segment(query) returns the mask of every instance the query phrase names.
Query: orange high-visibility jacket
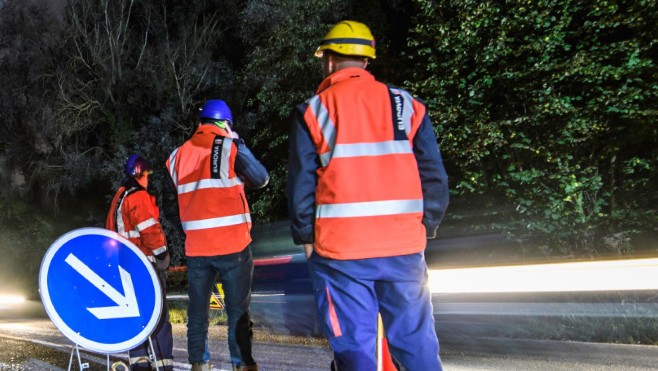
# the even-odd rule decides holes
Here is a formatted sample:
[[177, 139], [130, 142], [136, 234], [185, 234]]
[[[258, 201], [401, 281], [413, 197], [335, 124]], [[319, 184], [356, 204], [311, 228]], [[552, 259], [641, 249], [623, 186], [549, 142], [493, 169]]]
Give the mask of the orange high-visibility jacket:
[[426, 231], [423, 223], [423, 196], [418, 168], [413, 151], [412, 142], [425, 114], [425, 107], [404, 90], [390, 89], [363, 69], [347, 68], [333, 74], [322, 83], [316, 95], [309, 100], [304, 119], [322, 164], [317, 173], [314, 250], [322, 256], [342, 260], [402, 255], [422, 252], [426, 245]]
[[205, 124], [198, 127], [192, 138], [172, 152], [166, 163], [170, 175], [177, 190], [179, 211], [181, 223], [186, 236], [185, 249], [187, 256], [207, 256], [224, 255], [242, 251], [251, 241], [250, 231], [251, 227], [251, 219], [242, 181], [237, 175], [234, 168], [237, 151], [237, 146], [230, 134], [217, 126]]
[[151, 196], [144, 188], [138, 187], [127, 187], [121, 186], [113, 198], [106, 220], [106, 228], [115, 231], [135, 244], [147, 257], [150, 261], [154, 262], [154, 255], [159, 255], [167, 251], [166, 238], [159, 221], [159, 210], [155, 202], [155, 197]]

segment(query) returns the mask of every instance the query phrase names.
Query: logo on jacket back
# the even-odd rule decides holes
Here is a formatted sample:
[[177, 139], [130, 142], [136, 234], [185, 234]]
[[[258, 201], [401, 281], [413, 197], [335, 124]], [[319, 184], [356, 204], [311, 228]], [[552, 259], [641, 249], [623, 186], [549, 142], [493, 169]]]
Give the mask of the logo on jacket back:
[[395, 106], [395, 117], [398, 130], [404, 130], [405, 128], [402, 115], [403, 108], [402, 99], [401, 95], [395, 94], [393, 97], [394, 102]]
[[220, 137], [216, 137], [213, 144], [211, 155], [211, 176], [214, 180], [220, 178], [220, 169], [221, 151], [223, 140], [224, 139]]

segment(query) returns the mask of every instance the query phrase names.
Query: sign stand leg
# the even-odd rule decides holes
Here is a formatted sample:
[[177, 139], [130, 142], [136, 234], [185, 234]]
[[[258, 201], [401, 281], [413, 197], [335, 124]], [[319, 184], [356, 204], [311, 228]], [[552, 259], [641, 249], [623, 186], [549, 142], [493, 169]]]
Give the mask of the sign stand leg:
[[73, 362], [74, 347], [72, 347], [72, 352], [71, 350], [70, 358], [69, 362], [68, 371], [71, 371], [72, 362]]
[[154, 348], [151, 338], [151, 336], [148, 337], [149, 344], [151, 364], [155, 365], [155, 370], [158, 371], [159, 371], [159, 368], [157, 362], [157, 357]]
[[106, 354], [107, 358], [106, 367], [107, 365], [107, 371], [110, 371], [110, 355], [108, 354]]
[[79, 370], [89, 369], [89, 363], [85, 362], [86, 363], [82, 363], [78, 344], [76, 342], [75, 347], [72, 347], [72, 349], [69, 362], [68, 371], [72, 370], [73, 357], [74, 353], [76, 353], [79, 367]]

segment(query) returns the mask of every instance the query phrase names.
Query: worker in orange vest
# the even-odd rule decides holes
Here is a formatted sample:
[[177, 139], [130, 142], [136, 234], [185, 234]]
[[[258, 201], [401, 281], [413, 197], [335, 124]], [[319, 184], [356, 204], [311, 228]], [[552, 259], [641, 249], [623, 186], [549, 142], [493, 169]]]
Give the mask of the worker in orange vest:
[[[152, 168], [149, 162], [140, 155], [132, 155], [127, 160], [124, 167], [125, 176], [111, 203], [106, 220], [106, 228], [115, 231], [136, 245], [155, 266], [164, 297], [166, 289], [166, 271], [170, 261], [170, 255], [167, 248], [165, 235], [161, 226], [159, 218], [160, 213], [155, 201], [155, 197], [148, 193], [149, 176], [152, 172]], [[173, 339], [167, 304], [165, 299], [160, 319], [151, 336], [152, 341], [155, 352], [155, 361], [149, 358], [149, 344], [148, 340], [137, 347], [129, 351], [130, 371], [149, 371], [156, 368], [167, 371], [173, 371]]]
[[199, 112], [196, 131], [190, 139], [172, 152], [166, 163], [172, 183], [173, 197], [168, 196], [165, 210], [170, 219], [179, 221], [185, 236], [185, 249], [188, 278], [188, 358], [193, 371], [211, 370], [208, 337], [209, 302], [216, 279], [221, 278], [228, 320], [228, 342], [231, 362], [234, 370], [253, 371], [259, 369], [252, 355], [252, 324], [249, 311], [253, 265], [250, 243], [251, 218], [244, 187], [263, 188], [269, 181], [268, 173], [262, 164], [258, 161], [235, 131], [235, 124], [229, 107], [222, 99], [207, 100]]
[[432, 125], [424, 104], [404, 90], [378, 82], [366, 69], [370, 60], [375, 59], [375, 41], [369, 28], [364, 23], [348, 20], [336, 24], [324, 37], [315, 53], [321, 60], [324, 78], [314, 96], [293, 109], [289, 136], [288, 195], [292, 236], [296, 244], [304, 244], [312, 277], [318, 314], [334, 354], [334, 366], [339, 370], [376, 370], [377, 315], [380, 311], [391, 355], [401, 368], [407, 370], [442, 370], [438, 340], [435, 330], [431, 297], [427, 284], [427, 268], [424, 256], [427, 238], [433, 238], [448, 206], [448, 189], [447, 178]]

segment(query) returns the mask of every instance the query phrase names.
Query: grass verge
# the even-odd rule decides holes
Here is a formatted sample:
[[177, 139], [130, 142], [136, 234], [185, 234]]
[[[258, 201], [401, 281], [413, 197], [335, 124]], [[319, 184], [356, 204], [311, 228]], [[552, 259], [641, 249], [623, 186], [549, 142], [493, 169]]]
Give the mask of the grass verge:
[[[273, 333], [271, 330], [255, 326], [253, 330], [254, 342], [281, 344], [288, 344], [312, 346], [329, 346], [325, 338], [286, 335]], [[169, 310], [170, 320], [174, 332], [178, 335], [184, 335], [186, 331], [187, 316], [186, 311], [187, 302], [171, 301], [169, 304]], [[209, 331], [209, 336], [223, 339], [227, 339], [226, 314], [225, 310], [211, 309], [209, 320], [210, 324]]]

